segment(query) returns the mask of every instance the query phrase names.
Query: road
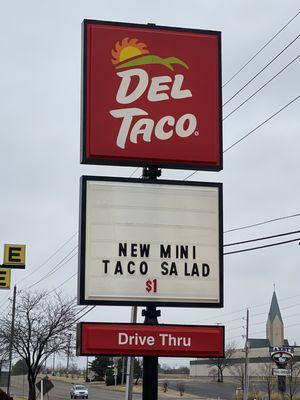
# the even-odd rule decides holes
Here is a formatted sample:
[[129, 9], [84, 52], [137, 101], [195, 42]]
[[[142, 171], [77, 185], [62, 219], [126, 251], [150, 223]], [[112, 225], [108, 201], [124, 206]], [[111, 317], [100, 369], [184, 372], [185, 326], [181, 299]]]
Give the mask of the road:
[[[186, 381], [186, 394], [181, 398], [177, 390], [177, 385], [180, 381], [170, 381], [169, 389], [174, 388], [177, 392], [169, 391], [165, 394], [163, 393], [159, 394], [159, 400], [197, 399], [210, 398], [214, 396], [204, 394], [203, 390], [201, 396], [198, 395], [199, 390], [196, 390], [200, 383]], [[86, 384], [89, 390], [89, 400], [125, 400], [125, 392], [115, 391], [113, 388], [109, 389], [103, 388], [102, 386]], [[70, 396], [69, 391], [72, 384], [60, 381], [53, 381], [55, 386], [49, 393], [49, 398], [46, 394], [44, 397], [45, 400], [69, 400]], [[12, 376], [11, 389], [12, 395], [27, 397], [28, 391], [27, 380], [25, 376]], [[133, 400], [142, 400], [141, 394], [133, 394]], [[216, 391], [216, 398], [227, 399], [227, 397], [220, 396], [220, 393]], [[161, 386], [165, 380], [160, 381]], [[188, 395], [190, 394], [194, 394], [194, 396]], [[230, 400], [232, 400], [231, 396]]]
[[[195, 379], [160, 379], [159, 384], [162, 388], [163, 382], [168, 382], [168, 388], [174, 390], [170, 390], [165, 394], [160, 391], [159, 396], [160, 400], [167, 400], [183, 399], [187, 398], [192, 399], [208, 399], [231, 400], [234, 398], [236, 388], [239, 384], [235, 383], [229, 383], [205, 382]], [[125, 393], [123, 392], [115, 391], [113, 387], [108, 388], [99, 385], [87, 384], [89, 391], [89, 400], [118, 400], [125, 399]], [[45, 400], [70, 400], [69, 390], [70, 392], [71, 383], [59, 381], [53, 381], [55, 386], [49, 393], [49, 397], [45, 395]], [[28, 390], [27, 387], [27, 380], [26, 376], [12, 376], [11, 393], [14, 395], [27, 397]], [[250, 391], [257, 390], [265, 391], [264, 384], [258, 382], [250, 385]], [[182, 382], [185, 387], [185, 396], [180, 397], [177, 388], [178, 384]], [[141, 394], [134, 394], [133, 400], [142, 400]]]
[[168, 387], [176, 390], [177, 386], [179, 382], [183, 382], [185, 386], [185, 392], [193, 395], [199, 398], [211, 398], [218, 399], [231, 400], [234, 398], [235, 392], [237, 385], [233, 383], [210, 383], [202, 382], [198, 380], [186, 380], [182, 381], [178, 380], [170, 380], [166, 380], [168, 383]]
[[[168, 390], [167, 394], [161, 393], [159, 395], [159, 399], [164, 400], [193, 399], [209, 399], [232, 400], [234, 397], [237, 384], [231, 383], [204, 382], [194, 379], [185, 379], [181, 380], [177, 379], [162, 379], [159, 383], [161, 387], [164, 382], [168, 382], [168, 388], [173, 390]], [[86, 384], [89, 390], [89, 400], [125, 400], [125, 392], [115, 391], [113, 387], [107, 388], [100, 385]], [[49, 398], [47, 395], [43, 398], [46, 400], [69, 400], [70, 398], [69, 391], [72, 384], [60, 381], [53, 381], [55, 386], [49, 393]], [[13, 395], [25, 396], [26, 398], [28, 392], [27, 385], [27, 380], [25, 376], [13, 376], [12, 378], [11, 391]], [[185, 387], [185, 395], [180, 397], [177, 389], [177, 385], [182, 382]], [[133, 394], [133, 400], [142, 400], [141, 394]], [[256, 384], [256, 389], [263, 389], [260, 384]]]
[[[89, 400], [124, 400], [124, 393], [112, 390], [108, 390], [97, 386], [86, 384], [89, 390]], [[45, 395], [44, 398], [46, 400], [69, 400], [70, 396], [69, 392], [71, 387], [71, 384], [59, 381], [53, 381], [54, 387], [49, 393], [49, 396]], [[19, 396], [27, 396], [28, 392], [28, 388], [26, 380], [26, 377], [20, 376], [13, 376], [11, 384], [11, 394]], [[141, 400], [141, 395], [134, 395], [133, 398], [135, 400]]]

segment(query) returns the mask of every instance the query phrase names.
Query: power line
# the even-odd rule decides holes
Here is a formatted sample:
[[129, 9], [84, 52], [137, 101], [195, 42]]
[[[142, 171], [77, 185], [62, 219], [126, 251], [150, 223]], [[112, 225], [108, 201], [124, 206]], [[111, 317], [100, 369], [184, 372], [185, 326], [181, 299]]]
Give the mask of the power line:
[[240, 250], [233, 251], [231, 252], [224, 253], [222, 254], [227, 255], [234, 254], [244, 252], [256, 250], [265, 248], [272, 247], [276, 246], [290, 243], [298, 241], [300, 242], [300, 238], [298, 238], [296, 239], [289, 240], [287, 241], [279, 242], [267, 245], [259, 246], [251, 248]]
[[77, 272], [73, 274], [59, 285], [49, 292], [49, 294], [55, 291], [61, 287], [66, 283], [69, 281], [79, 273]]
[[95, 308], [97, 306], [92, 306], [92, 307], [78, 318], [74, 321], [74, 323], [78, 321], [87, 314]]
[[26, 288], [29, 289], [41, 282], [45, 279], [50, 276], [54, 273], [56, 272], [66, 264], [79, 253], [77, 252], [70, 257], [70, 258], [66, 260], [66, 258], [70, 256], [70, 254], [79, 246], [77, 246], [71, 250], [62, 260], [58, 263], [45, 275], [36, 282]]
[[298, 55], [283, 68], [276, 74], [263, 85], [258, 89], [251, 95], [238, 106], [234, 109], [222, 119], [224, 122], [227, 118], [233, 114], [240, 108], [245, 104], [252, 98], [257, 94], [271, 82], [283, 72], [291, 65], [297, 60], [298, 60], [300, 56]]
[[250, 135], [261, 127], [277, 115], [292, 104], [297, 100], [299, 99], [300, 95], [298, 95], [292, 100], [280, 109], [265, 120], [249, 132], [241, 138], [235, 142], [223, 151], [223, 153], [227, 152], [229, 150], [245, 139]]
[[[68, 259], [65, 259], [79, 246], [76, 246], [54, 267], [45, 275], [36, 282], [27, 288], [30, 288], [41, 282], [48, 277], [54, 273], [68, 262], [79, 253], [77, 252]], [[229, 246], [236, 245], [253, 242], [288, 235], [294, 234], [300, 232], [299, 230], [293, 231], [259, 238], [238, 242], [223, 245], [224, 247]], [[261, 246], [247, 249], [239, 250], [232, 252], [224, 253], [224, 255], [232, 254], [268, 247], [275, 246], [280, 244], [291, 243], [289, 242], [300, 240], [300, 239], [296, 239], [289, 241], [281, 242], [264, 246]], [[56, 290], [61, 287], [70, 280], [77, 275], [77, 272], [73, 274], [59, 285], [49, 292], [50, 294]], [[7, 300], [2, 304], [4, 305], [8, 300]]]
[[[217, 316], [218, 320], [225, 317], [233, 314], [245, 312], [248, 309], [246, 308], [250, 309], [259, 308], [265, 306], [270, 306], [270, 302], [267, 302], [258, 304], [250, 306], [249, 306], [227, 313]], [[245, 317], [238, 317], [233, 319], [221, 322], [221, 323], [225, 325], [226, 324], [240, 320], [241, 320]], [[280, 307], [281, 310], [284, 310], [292, 308], [300, 305], [300, 303], [295, 303], [285, 307]], [[281, 302], [292, 298], [299, 297], [300, 295], [300, 294], [299, 294], [291, 296], [278, 299], [281, 301]], [[195, 321], [192, 321], [192, 323], [196, 323], [206, 321], [210, 321], [213, 319], [210, 317], [208, 318]], [[251, 315], [251, 318], [258, 316], [264, 315], [268, 312], [266, 311], [254, 314]]]
[[279, 217], [271, 219], [257, 223], [243, 226], [236, 228], [229, 229], [224, 231], [224, 233], [234, 232], [235, 231], [242, 230], [254, 227], [259, 226], [273, 222], [275, 222], [281, 220], [292, 218], [300, 216], [300, 213], [295, 213], [297, 214], [293, 214], [286, 216]]
[[[76, 246], [51, 270], [38, 281], [30, 286], [29, 287], [29, 288], [39, 283], [54, 273], [73, 258], [77, 253], [77, 252], [70, 257], [70, 259], [66, 260], [66, 258], [78, 247]], [[226, 244], [225, 243], [224, 247], [242, 244], [273, 238], [298, 233], [300, 232], [298, 229], [297, 231], [293, 231], [264, 237], [257, 238], [249, 240], [232, 243]], [[73, 274], [59, 285], [49, 292], [50, 293], [54, 292], [56, 290], [61, 287], [70, 280], [77, 275], [77, 272]], [[270, 221], [281, 219], [291, 217], [291, 216], [287, 216], [285, 217], [277, 218]], [[266, 221], [264, 222], [258, 224], [268, 223], [269, 221]], [[7, 298], [3, 304], [4, 305], [7, 301], [8, 303], [8, 299]], [[300, 215], [300, 214], [294, 214], [293, 216]], [[242, 229], [245, 227], [240, 227], [242, 228], [235, 228], [238, 229]], [[239, 252], [244, 251], [248, 251], [246, 250], [240, 250]], [[65, 263], [61, 264], [65, 259]], [[248, 250], [251, 250], [255, 248], [252, 248]], [[230, 253], [224, 253], [227, 254], [232, 254]], [[274, 244], [272, 245], [276, 245], [278, 244]], [[3, 306], [0, 307], [3, 308]]]
[[[261, 325], [266, 324], [266, 320], [254, 323], [251, 323], [251, 329], [253, 326], [257, 326]], [[245, 326], [241, 325], [240, 326], [228, 328], [226, 328], [226, 332], [234, 330], [243, 328]], [[295, 317], [300, 315], [300, 313], [294, 313], [296, 314], [289, 315], [284, 317], [284, 320]], [[224, 321], [224, 325], [229, 323], [227, 322], [227, 320], [225, 323]], [[263, 313], [264, 315], [267, 313]], [[253, 314], [251, 317], [253, 318]]]
[[[77, 231], [68, 239], [53, 253], [41, 264], [36, 268], [29, 274], [24, 277], [15, 283], [17, 285], [22, 282], [29, 277], [35, 273], [50, 261], [54, 256], [58, 254], [60, 250], [68, 244], [78, 233]], [[4, 309], [4, 305], [10, 300], [7, 298], [3, 300], [5, 301], [0, 302], [0, 308]], [[59, 262], [56, 266], [60, 264], [65, 258]], [[70, 254], [74, 249], [78, 247], [77, 245], [75, 248], [71, 250]], [[44, 279], [48, 276], [47, 273], [45, 277], [44, 275]], [[67, 254], [66, 258], [68, 256]], [[51, 290], [50, 294], [52, 292]], [[31, 287], [30, 285], [29, 288]], [[11, 292], [12, 288], [10, 291]]]
[[251, 61], [255, 58], [272, 42], [288, 25], [299, 15], [300, 11], [300, 10], [299, 10], [294, 17], [293, 17], [276, 33], [271, 39], [267, 41], [267, 43], [260, 48], [241, 68], [229, 79], [223, 84], [223, 88], [237, 76]]
[[46, 264], [56, 255], [57, 255], [59, 251], [71, 241], [78, 233], [79, 232], [75, 232], [72, 236], [59, 247], [53, 254], [48, 257], [46, 261], [45, 261], [36, 268], [29, 274], [23, 278], [16, 282], [16, 286], [17, 285], [21, 282], [29, 277], [35, 273]]
[[255, 79], [269, 66], [282, 54], [300, 37], [300, 34], [299, 34], [290, 42], [285, 46], [283, 50], [282, 50], [270, 61], [257, 73], [248, 81], [223, 104], [223, 108], [225, 106], [233, 99], [243, 90]]
[[290, 235], [298, 233], [300, 233], [300, 230], [295, 230], [297, 231], [293, 231], [279, 234], [269, 236], [261, 237], [253, 239], [242, 241], [236, 242], [234, 243], [224, 244], [224, 247], [233, 246], [247, 243], [264, 240]]
[[[296, 101], [297, 100], [299, 99], [300, 95], [299, 95], [296, 97], [280, 109], [265, 120], [249, 132], [241, 138], [235, 142], [223, 151], [224, 154], [226, 152], [235, 146], [246, 138], [265, 124], [281, 112]], [[195, 170], [183, 179], [183, 181], [185, 181], [197, 173], [200, 170]]]

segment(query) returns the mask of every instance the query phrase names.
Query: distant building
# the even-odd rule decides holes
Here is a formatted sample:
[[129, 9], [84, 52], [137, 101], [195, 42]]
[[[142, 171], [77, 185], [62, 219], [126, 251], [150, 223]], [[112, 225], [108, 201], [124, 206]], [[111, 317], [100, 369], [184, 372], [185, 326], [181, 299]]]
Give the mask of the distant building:
[[[256, 376], [261, 375], [262, 366], [266, 363], [270, 363], [271, 361], [269, 350], [270, 347], [281, 346], [289, 346], [288, 340], [284, 339], [284, 325], [277, 299], [276, 293], [274, 290], [273, 294], [267, 320], [266, 329], [266, 338], [249, 338], [248, 343], [249, 353], [248, 351], [249, 375]], [[190, 376], [199, 377], [205, 377], [213, 375], [213, 371], [214, 365], [210, 359], [198, 359], [190, 362]], [[230, 360], [229, 366], [224, 369], [223, 374], [225, 376], [232, 376], [239, 365], [244, 364], [245, 360], [245, 353], [244, 349], [237, 349]], [[294, 346], [294, 358], [298, 363], [300, 360], [300, 346]]]
[[284, 345], [284, 326], [279, 307], [275, 290], [273, 294], [270, 308], [267, 321], [266, 328], [266, 336], [269, 341], [271, 347], [280, 346]]

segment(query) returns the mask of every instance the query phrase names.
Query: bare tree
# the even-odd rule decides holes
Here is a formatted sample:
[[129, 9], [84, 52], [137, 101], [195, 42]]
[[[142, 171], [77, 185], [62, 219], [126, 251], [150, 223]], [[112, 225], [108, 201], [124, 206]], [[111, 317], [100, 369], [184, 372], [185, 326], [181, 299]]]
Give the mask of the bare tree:
[[245, 367], [245, 364], [243, 363], [237, 363], [229, 366], [228, 367], [230, 374], [237, 379], [238, 382], [240, 387], [243, 388], [244, 388]]
[[268, 399], [271, 400], [271, 395], [275, 388], [276, 384], [276, 378], [273, 376], [272, 371], [274, 364], [270, 363], [264, 363], [260, 368], [260, 374], [267, 393], [268, 395]]
[[230, 365], [230, 360], [236, 351], [236, 347], [234, 343], [229, 343], [231, 344], [228, 344], [225, 350], [224, 358], [215, 358], [211, 359], [212, 366], [213, 365], [217, 367], [218, 375], [218, 382], [223, 382], [223, 372], [225, 368], [226, 367]]
[[[13, 349], [14, 353], [19, 355], [25, 362], [28, 368], [28, 372], [27, 376], [29, 388], [28, 400], [36, 400], [36, 390], [35, 386], [38, 374], [43, 364], [48, 357], [55, 352], [61, 351], [65, 351], [68, 344], [67, 338], [70, 333], [75, 328], [76, 306], [74, 302], [63, 298], [59, 293], [50, 298], [46, 292], [28, 292], [24, 291], [19, 293], [16, 307], [15, 322], [15, 328], [13, 344]], [[9, 347], [11, 332], [11, 315], [9, 314], [0, 318], [0, 341], [6, 349]]]
[[300, 366], [294, 361], [293, 361], [289, 364], [288, 368], [292, 369], [291, 370], [291, 374], [286, 379], [287, 386], [287, 390], [290, 400], [293, 400], [295, 394], [299, 391], [300, 387]]

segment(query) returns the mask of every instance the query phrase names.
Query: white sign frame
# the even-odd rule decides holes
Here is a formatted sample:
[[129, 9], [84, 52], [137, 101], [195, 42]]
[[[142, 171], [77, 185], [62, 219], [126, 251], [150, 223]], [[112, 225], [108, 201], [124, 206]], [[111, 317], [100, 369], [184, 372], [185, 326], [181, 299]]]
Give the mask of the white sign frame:
[[291, 374], [291, 369], [275, 368], [273, 368], [272, 371], [272, 375], [275, 376], [290, 376]]
[[[223, 307], [223, 218], [222, 183], [193, 182], [86, 176], [81, 176], [81, 185], [78, 292], [78, 304], [87, 305], [101, 305], [146, 306], [151, 305], [169, 307], [206, 307], [219, 308]], [[118, 282], [120, 267], [123, 262], [128, 264], [128, 260], [137, 261], [135, 273], [127, 276]], [[160, 277], [158, 293], [154, 293], [154, 277], [159, 268], [162, 275], [162, 262], [166, 262], [168, 274]], [[141, 256], [135, 253], [135, 241], [139, 252], [139, 245], [151, 246], [150, 254]], [[150, 265], [151, 274], [148, 267], [147, 274], [142, 276], [138, 268], [141, 260]], [[152, 291], [142, 294], [134, 291], [145, 290], [145, 280], [152, 279]], [[172, 261], [179, 276], [170, 276]], [[117, 215], [117, 227], [110, 221]], [[124, 241], [124, 237], [136, 237], [131, 239]], [[168, 208], [170, 197], [173, 205]], [[116, 293], [116, 287], [121, 287], [120, 292]], [[189, 239], [185, 241], [181, 238], [192, 238], [194, 243]], [[171, 289], [172, 295], [164, 294]], [[183, 244], [175, 244], [174, 238], [178, 241]], [[150, 228], [153, 221], [154, 229]], [[148, 223], [144, 224], [145, 218]], [[176, 262], [180, 264], [178, 268]]]

